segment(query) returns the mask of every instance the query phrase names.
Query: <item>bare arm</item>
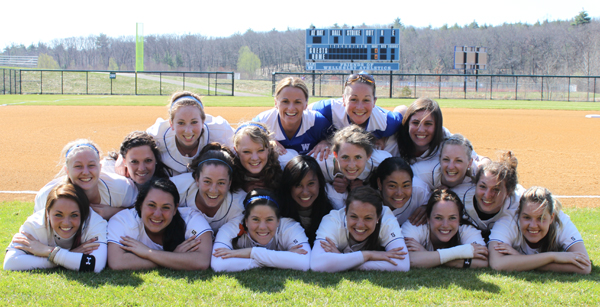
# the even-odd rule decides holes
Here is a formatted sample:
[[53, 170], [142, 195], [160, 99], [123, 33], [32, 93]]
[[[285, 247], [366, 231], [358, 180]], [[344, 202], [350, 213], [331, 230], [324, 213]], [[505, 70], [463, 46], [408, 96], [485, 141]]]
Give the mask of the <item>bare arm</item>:
[[177, 270], [206, 270], [210, 265], [210, 253], [212, 249], [212, 236], [211, 232], [205, 232], [197, 238], [184, 241], [181, 245], [187, 244], [190, 248], [181, 249], [178, 247], [174, 252], [152, 250], [148, 249], [138, 253], [137, 250], [132, 251], [141, 257], [150, 261], [161, 267], [165, 267]]
[[108, 205], [100, 204], [90, 204], [91, 208], [103, 218], [108, 221], [109, 219], [117, 213], [126, 208], [122, 207], [112, 207]]
[[108, 245], [108, 266], [113, 270], [137, 270], [150, 269], [158, 267], [154, 262], [141, 258], [134, 253], [128, 252], [122, 249], [120, 245], [115, 243], [109, 242]]
[[[526, 271], [535, 269], [546, 270], [550, 270], [560, 272], [574, 272], [587, 274], [586, 271], [591, 272], [591, 264], [586, 252], [582, 253], [580, 247], [576, 247], [579, 243], [574, 245], [566, 252], [547, 252], [530, 255], [521, 255], [505, 243], [495, 241], [491, 241], [489, 245], [490, 261], [490, 265], [494, 270], [515, 271]], [[586, 251], [582, 243], [583, 251]]]

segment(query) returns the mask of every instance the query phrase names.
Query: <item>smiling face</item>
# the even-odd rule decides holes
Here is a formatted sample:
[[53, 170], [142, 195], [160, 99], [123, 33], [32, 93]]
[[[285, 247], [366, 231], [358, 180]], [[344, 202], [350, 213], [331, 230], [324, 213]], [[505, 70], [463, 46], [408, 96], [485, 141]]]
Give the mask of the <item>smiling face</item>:
[[365, 149], [359, 146], [353, 144], [347, 143], [342, 143], [337, 153], [334, 152], [334, 154], [337, 159], [339, 170], [342, 172], [346, 179], [353, 180], [357, 178], [364, 170], [367, 161], [370, 157], [367, 153]]
[[369, 119], [376, 102], [376, 97], [374, 97], [372, 85], [360, 82], [356, 82], [347, 86], [343, 98], [343, 100], [347, 115], [349, 116], [353, 124], [362, 125]]
[[296, 128], [300, 125], [303, 112], [307, 107], [307, 100], [302, 90], [292, 86], [284, 87], [275, 98], [275, 106], [278, 110], [280, 120], [284, 127], [292, 127]]
[[127, 169], [129, 175], [132, 180], [138, 185], [142, 185], [150, 180], [154, 174], [156, 165], [156, 159], [154, 154], [149, 145], [145, 145], [128, 149], [125, 159], [125, 165]]
[[453, 187], [463, 182], [464, 179], [472, 160], [467, 154], [465, 147], [460, 145], [450, 144], [444, 146], [440, 156], [440, 164], [442, 176], [441, 180], [444, 185], [448, 187]]
[[384, 204], [392, 209], [402, 208], [411, 197], [412, 193], [412, 178], [408, 172], [400, 170], [398, 170], [393, 172], [381, 182], [378, 178], [378, 188], [381, 192], [383, 198]]
[[198, 187], [197, 204], [198, 209], [206, 214], [209, 211], [213, 211], [210, 209], [218, 210], [227, 195], [231, 183], [231, 179], [229, 175], [227, 166], [220, 164], [207, 164], [202, 167], [202, 170], [198, 176], [196, 183]]
[[257, 205], [252, 208], [247, 220], [246, 221], [246, 225], [248, 229], [248, 233], [252, 239], [262, 245], [268, 244], [274, 236], [279, 225], [279, 221], [274, 210], [267, 205]]
[[[145, 227], [146, 232], [151, 238], [162, 234], [164, 230], [171, 222], [177, 209], [177, 204], [174, 204], [174, 200], [171, 194], [156, 188], [151, 188], [141, 205], [141, 218]], [[162, 242], [156, 242], [154, 243], [162, 244]]]
[[77, 202], [71, 199], [65, 197], [56, 199], [48, 211], [47, 214], [49, 218], [50, 226], [56, 234], [62, 238], [67, 239], [73, 236], [79, 228], [81, 224], [81, 214]]
[[350, 235], [356, 242], [362, 242], [368, 238], [375, 230], [379, 218], [378, 218], [375, 206], [371, 204], [357, 200], [353, 200], [348, 206], [346, 217], [347, 228]]
[[249, 173], [254, 174], [259, 174], [267, 163], [268, 159], [268, 149], [263, 144], [254, 142], [248, 135], [243, 135], [240, 139], [235, 148], [242, 165]]
[[175, 131], [177, 144], [186, 149], [197, 147], [199, 138], [201, 135], [203, 126], [203, 122], [200, 111], [197, 106], [188, 106], [180, 106], [174, 115], [170, 124], [171, 128]]
[[433, 243], [445, 243], [450, 241], [455, 236], [459, 229], [459, 224], [460, 218], [457, 204], [452, 201], [442, 200], [434, 205], [430, 217], [428, 217], [428, 221], [430, 230], [430, 237]]
[[83, 190], [88, 191], [98, 187], [98, 183], [101, 167], [98, 159], [97, 153], [91, 149], [86, 148], [75, 153], [69, 155], [66, 168], [67, 174], [72, 183], [82, 188]]
[[540, 242], [548, 233], [551, 224], [554, 220], [555, 216], [554, 214], [550, 215], [547, 209], [549, 206], [540, 206], [540, 203], [534, 202], [529, 202], [524, 205], [519, 216], [519, 227], [521, 232], [527, 241], [534, 244]]
[[476, 184], [476, 189], [475, 198], [477, 202], [478, 209], [482, 212], [488, 214], [494, 214], [499, 212], [502, 207], [507, 196], [507, 190], [505, 184], [502, 182], [498, 183], [498, 178], [491, 173], [486, 171], [484, 171], [481, 175], [478, 182]]
[[408, 130], [411, 139], [415, 146], [418, 156], [419, 156], [427, 150], [430, 144], [434, 137], [436, 124], [430, 112], [425, 110], [414, 113], [408, 122], [409, 127]]
[[316, 199], [319, 195], [319, 182], [317, 177], [313, 171], [309, 171], [300, 182], [299, 184], [291, 188], [291, 193], [292, 199], [303, 208], [310, 208]]

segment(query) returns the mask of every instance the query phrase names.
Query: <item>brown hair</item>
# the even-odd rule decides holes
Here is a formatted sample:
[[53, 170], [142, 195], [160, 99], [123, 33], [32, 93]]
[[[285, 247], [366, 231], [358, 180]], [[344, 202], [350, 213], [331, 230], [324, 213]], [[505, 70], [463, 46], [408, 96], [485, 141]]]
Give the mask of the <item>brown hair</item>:
[[561, 251], [561, 245], [557, 242], [558, 230], [563, 225], [557, 215], [561, 212], [562, 205], [552, 194], [549, 190], [543, 187], [533, 186], [524, 192], [520, 199], [520, 202], [515, 217], [519, 226], [519, 232], [521, 232], [519, 222], [520, 215], [524, 207], [529, 203], [534, 203], [539, 205], [538, 208], [543, 208], [544, 212], [543, 216], [545, 217], [554, 215], [554, 219], [549, 226], [548, 232], [545, 237], [540, 240], [540, 252], [557, 251]]
[[333, 145], [332, 150], [337, 154], [340, 148], [343, 143], [348, 143], [362, 148], [367, 152], [367, 156], [371, 156], [373, 152], [374, 142], [374, 137], [358, 125], [350, 125], [336, 132], [333, 137], [332, 141]]
[[507, 195], [511, 195], [515, 190], [518, 183], [518, 177], [517, 170], [518, 160], [511, 151], [506, 151], [501, 153], [499, 161], [489, 162], [484, 164], [479, 167], [475, 177], [475, 181], [476, 185], [484, 172], [487, 172], [493, 175], [497, 180], [498, 184], [504, 183], [507, 191]]
[[206, 116], [200, 96], [196, 94], [189, 91], [184, 91], [180, 92], [177, 92], [173, 94], [168, 105], [167, 106], [169, 110], [169, 118], [171, 122], [172, 122], [176, 113], [178, 109], [184, 106], [192, 106], [197, 107], [200, 112], [200, 114], [202, 121], [205, 121]]
[[295, 77], [287, 77], [281, 80], [280, 80], [275, 89], [275, 97], [277, 97], [284, 88], [288, 87], [292, 87], [300, 89], [304, 94], [307, 101], [309, 96], [309, 91], [306, 85], [302, 79]]
[[78, 247], [81, 243], [82, 229], [89, 222], [90, 212], [90, 206], [88, 198], [82, 188], [70, 183], [63, 183], [54, 187], [47, 196], [45, 211], [47, 227], [51, 228], [49, 215], [49, 211], [53, 206], [56, 201], [60, 198], [64, 198], [72, 200], [77, 203], [80, 214], [80, 218], [81, 220], [79, 228], [76, 233], [71, 249]]
[[407, 109], [402, 122], [402, 127], [396, 132], [395, 136], [399, 145], [400, 156], [410, 163], [414, 163], [416, 156], [416, 148], [409, 134], [409, 123], [412, 116], [418, 112], [425, 111], [432, 115], [432, 117], [435, 123], [434, 135], [432, 140], [429, 145], [427, 158], [433, 156], [442, 143], [444, 137], [443, 128], [443, 119], [441, 110], [437, 102], [429, 98], [419, 98], [412, 103]]

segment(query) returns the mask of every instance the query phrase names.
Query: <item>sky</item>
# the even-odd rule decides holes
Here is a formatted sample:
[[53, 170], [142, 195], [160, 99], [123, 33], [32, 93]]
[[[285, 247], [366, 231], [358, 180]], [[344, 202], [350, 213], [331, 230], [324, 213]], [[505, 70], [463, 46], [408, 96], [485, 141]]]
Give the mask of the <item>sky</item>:
[[226, 37], [236, 33], [243, 33], [250, 29], [257, 31], [296, 29], [307, 29], [312, 24], [319, 28], [325, 28], [333, 25], [390, 24], [398, 17], [405, 26], [440, 28], [444, 24], [452, 25], [456, 23], [462, 26], [475, 21], [479, 24], [497, 25], [520, 22], [532, 24], [538, 21], [571, 19], [584, 9], [594, 18], [600, 18], [600, 0], [569, 1], [559, 0], [536, 0], [474, 1], [470, 0], [454, 1], [441, 0], [409, 1], [404, 0], [346, 1], [311, 0], [291, 1], [272, 0], [258, 1], [181, 1], [177, 0], [161, 1], [81, 1], [63, 0], [49, 1], [29, 0], [25, 1], [5, 1], [0, 8], [0, 51], [12, 43], [27, 45], [40, 42], [51, 43], [53, 39], [105, 34], [111, 37], [135, 36], [136, 23], [144, 23], [144, 35], [171, 34], [199, 34], [209, 37]]

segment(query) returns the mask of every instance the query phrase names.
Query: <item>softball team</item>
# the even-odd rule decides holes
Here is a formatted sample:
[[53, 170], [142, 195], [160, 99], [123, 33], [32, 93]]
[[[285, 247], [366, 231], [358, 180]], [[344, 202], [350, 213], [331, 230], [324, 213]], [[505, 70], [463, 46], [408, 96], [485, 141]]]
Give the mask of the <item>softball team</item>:
[[28, 218], [7, 248], [4, 270], [31, 270], [61, 266], [71, 270], [100, 272], [107, 264], [113, 270], [133, 270], [163, 267], [180, 270], [240, 271], [263, 267], [330, 272], [353, 270], [407, 271], [411, 267], [490, 268], [509, 271], [544, 270], [590, 274], [591, 264], [581, 235], [551, 193], [545, 188], [533, 187], [526, 191], [518, 184], [517, 158], [508, 150], [496, 161], [477, 156], [470, 141], [460, 134], [451, 134], [444, 128], [441, 109], [433, 99], [419, 98], [405, 109], [405, 114], [386, 111], [375, 105], [375, 79], [366, 73], [350, 75], [344, 85], [343, 98], [320, 101], [308, 106], [308, 88], [300, 78], [285, 78], [278, 83], [275, 92], [275, 108], [257, 115], [253, 121], [239, 124], [234, 130], [223, 117], [207, 115], [200, 97], [192, 92], [179, 92], [170, 97], [168, 120], [159, 119], [146, 132], [134, 131], [125, 137], [118, 153], [112, 153], [101, 162], [101, 151], [91, 140], [81, 139], [66, 144], [61, 155], [62, 171], [36, 195], [34, 214]]

